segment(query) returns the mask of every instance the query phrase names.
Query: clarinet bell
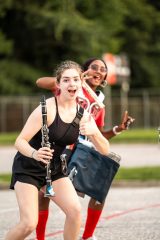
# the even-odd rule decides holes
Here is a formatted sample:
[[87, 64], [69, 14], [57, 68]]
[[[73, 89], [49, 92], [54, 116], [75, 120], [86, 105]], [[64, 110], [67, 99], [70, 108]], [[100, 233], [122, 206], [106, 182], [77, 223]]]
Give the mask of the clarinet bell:
[[54, 193], [53, 187], [50, 180], [48, 180], [46, 184], [46, 187], [44, 196], [47, 197], [51, 197], [55, 196], [55, 191]]

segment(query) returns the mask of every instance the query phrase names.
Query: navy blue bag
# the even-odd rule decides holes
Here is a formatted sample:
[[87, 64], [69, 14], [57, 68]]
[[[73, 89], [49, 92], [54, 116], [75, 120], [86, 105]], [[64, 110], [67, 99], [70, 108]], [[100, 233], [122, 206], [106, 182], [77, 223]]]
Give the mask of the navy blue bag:
[[83, 193], [93, 198], [102, 204], [105, 199], [107, 195], [110, 188], [112, 182], [119, 168], [120, 164], [119, 164], [121, 157], [115, 153], [111, 153], [107, 156], [101, 154], [97, 151], [94, 149], [84, 145], [80, 143], [78, 143], [68, 164], [69, 176], [72, 181], [75, 188], [78, 192]]

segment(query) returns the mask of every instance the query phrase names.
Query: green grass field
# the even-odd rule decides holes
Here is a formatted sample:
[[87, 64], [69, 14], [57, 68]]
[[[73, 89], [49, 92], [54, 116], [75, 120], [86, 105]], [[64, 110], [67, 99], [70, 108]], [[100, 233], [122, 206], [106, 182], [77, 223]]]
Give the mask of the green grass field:
[[[154, 180], [155, 181], [160, 181], [160, 166], [156, 167], [150, 167], [132, 168], [120, 168], [115, 178], [115, 180], [119, 181], [123, 180], [130, 181], [134, 181], [136, 180], [145, 182], [146, 181]], [[7, 183], [5, 184], [9, 184], [11, 175], [9, 174], [0, 174], [0, 184]]]
[[111, 139], [111, 143], [123, 143], [121, 142], [130, 143], [158, 143], [158, 130], [156, 129], [130, 129], [132, 130], [125, 131], [121, 134]]
[[160, 181], [160, 166], [155, 166], [157, 167], [143, 167], [125, 168], [120, 168], [115, 178], [117, 180], [139, 180], [143, 181], [154, 180]]
[[[122, 142], [129, 143], [157, 143], [158, 141], [158, 131], [155, 127], [155, 129], [131, 129], [127, 131], [125, 131], [121, 134], [117, 136], [112, 138], [110, 141], [112, 143], [124, 143]], [[15, 140], [18, 135], [17, 131], [12, 133], [0, 133], [0, 145], [10, 145], [14, 144]]]
[[15, 141], [17, 136], [18, 136], [18, 133], [16, 132], [12, 132], [14, 133], [0, 133], [0, 145], [13, 145]]

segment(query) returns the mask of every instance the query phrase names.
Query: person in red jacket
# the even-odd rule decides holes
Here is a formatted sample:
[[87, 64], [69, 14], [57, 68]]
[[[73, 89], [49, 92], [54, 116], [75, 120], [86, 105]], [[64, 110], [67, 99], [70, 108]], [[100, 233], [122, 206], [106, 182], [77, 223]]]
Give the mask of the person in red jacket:
[[[83, 78], [96, 95], [99, 101], [103, 103], [104, 97], [103, 93], [99, 90], [96, 89], [100, 86], [105, 87], [107, 83], [107, 79], [108, 69], [106, 63], [102, 59], [92, 58], [86, 61], [83, 66], [84, 73], [83, 74]], [[89, 239], [96, 240], [96, 238], [93, 234], [94, 232], [102, 212], [105, 202], [101, 204], [97, 204], [96, 200], [91, 198], [88, 205], [87, 220], [86, 218], [85, 228], [81, 239]], [[97, 111], [94, 115], [96, 123], [101, 132], [106, 139], [109, 139], [119, 134], [123, 131], [128, 129], [128, 127], [134, 120], [132, 117], [128, 116], [128, 112], [126, 111], [123, 116], [122, 121], [119, 125], [108, 131], [104, 131], [104, 126], [105, 108], [101, 108], [101, 109]], [[44, 240], [46, 224], [48, 217], [48, 213], [49, 199], [43, 197], [42, 192], [39, 195], [39, 222], [37, 226], [37, 230], [36, 231], [38, 240]], [[54, 94], [58, 94], [56, 82], [56, 78], [52, 77], [44, 77], [37, 79], [36, 83], [38, 87], [47, 89], [51, 90]], [[84, 87], [83, 89], [82, 98], [88, 98], [90, 106], [95, 100], [88, 92]], [[92, 110], [94, 111], [94, 106]]]

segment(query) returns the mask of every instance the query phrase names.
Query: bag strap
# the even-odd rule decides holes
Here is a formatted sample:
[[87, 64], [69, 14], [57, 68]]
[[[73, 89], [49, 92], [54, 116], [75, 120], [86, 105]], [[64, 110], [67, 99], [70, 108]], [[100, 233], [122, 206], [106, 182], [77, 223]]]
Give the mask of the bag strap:
[[75, 128], [78, 124], [79, 126], [79, 123], [82, 117], [84, 112], [84, 108], [80, 106], [79, 107], [79, 108], [76, 114], [76, 116], [73, 121], [72, 124]]
[[79, 123], [82, 117], [84, 112], [84, 108], [83, 108], [80, 106], [77, 112], [75, 117], [70, 125], [64, 134], [63, 137], [65, 136], [66, 137], [67, 136], [68, 138], [69, 132], [69, 130], [72, 128], [70, 127], [74, 127], [74, 128], [79, 125]]

